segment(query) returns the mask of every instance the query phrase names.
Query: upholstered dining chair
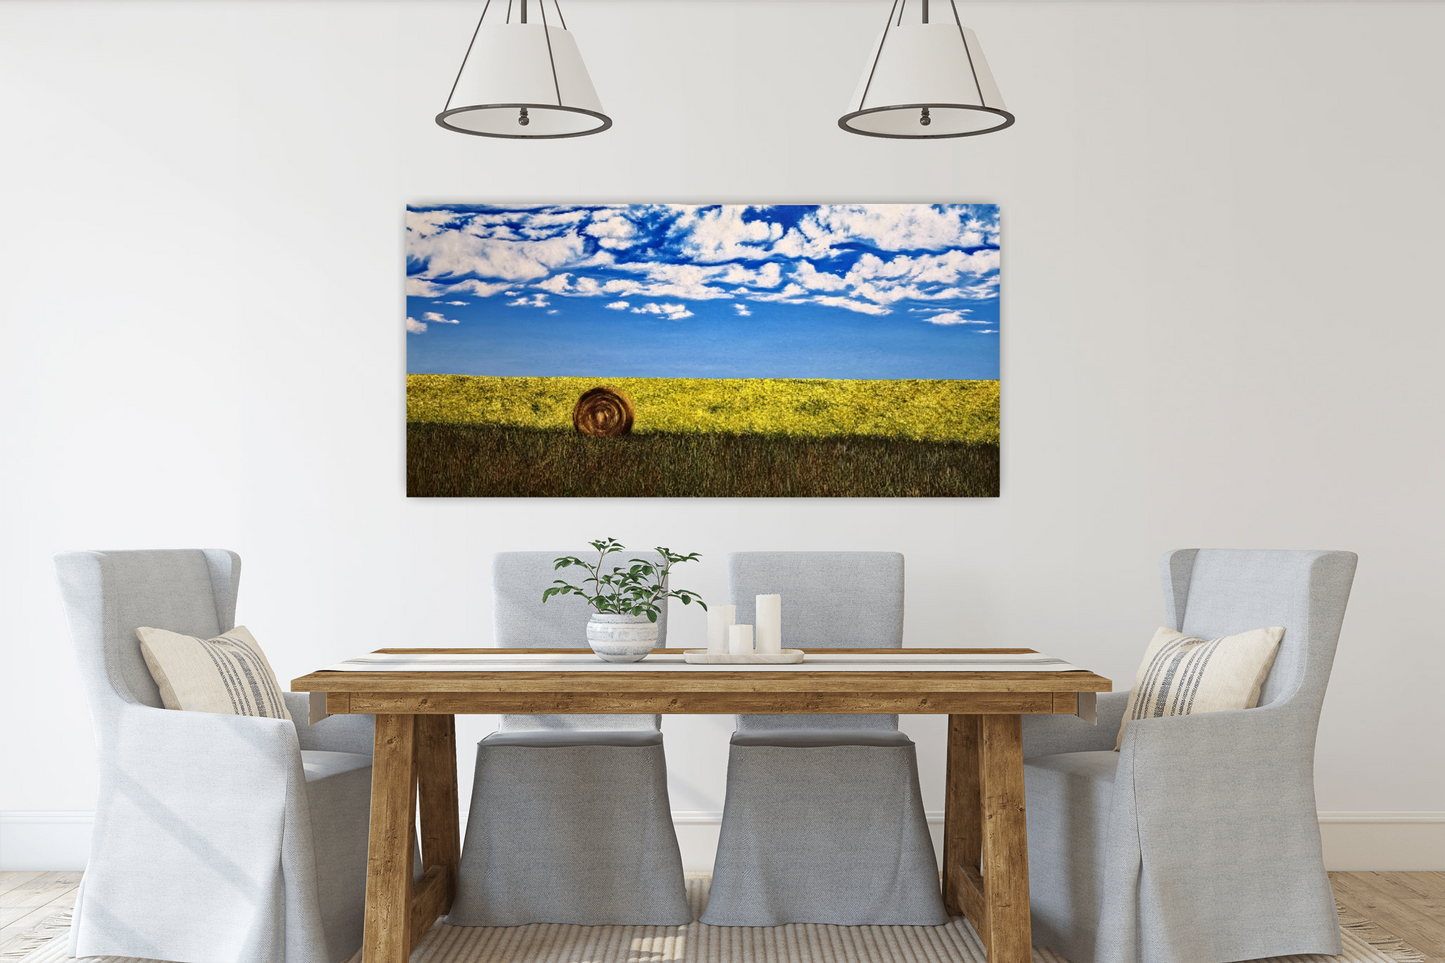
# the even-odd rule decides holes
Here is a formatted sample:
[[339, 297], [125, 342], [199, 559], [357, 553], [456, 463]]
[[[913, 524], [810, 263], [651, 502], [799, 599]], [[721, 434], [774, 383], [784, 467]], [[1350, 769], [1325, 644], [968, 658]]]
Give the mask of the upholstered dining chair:
[[[738, 715], [730, 746], [724, 810], [709, 900], [701, 921], [712, 925], [761, 926], [806, 922], [846, 925], [945, 924], [949, 919], [941, 899], [937, 863], [921, 800], [915, 744], [897, 729], [897, 715], [753, 715]], [[729, 592], [739, 625], [754, 622], [757, 594], [782, 596], [782, 644], [789, 648], [899, 648], [903, 641], [904, 556], [886, 552], [746, 552], [729, 555]]]
[[[533, 923], [686, 925], [694, 920], [687, 903], [680, 849], [671, 818], [660, 715], [502, 715], [500, 729], [480, 741], [456, 896], [447, 923], [465, 926], [509, 926]], [[542, 593], [557, 576], [553, 559], [573, 552], [498, 552], [493, 561], [494, 641], [501, 648], [585, 648], [588, 603], [573, 595], [542, 602]], [[642, 558], [661, 564], [662, 557], [652, 552], [623, 552], [623, 559]], [[666, 606], [659, 618], [658, 647], [666, 643]]]
[[1161, 565], [1167, 627], [1207, 640], [1268, 626], [1284, 626], [1285, 632], [1255, 709], [1130, 720], [1114, 752], [1129, 693], [1119, 692], [1099, 696], [1096, 726], [1066, 716], [1025, 716], [1023, 729], [1032, 924], [1035, 944], [1053, 948], [1074, 963], [1206, 963], [1309, 954], [1337, 955], [1342, 951], [1336, 909], [1322, 859], [1313, 781], [1313, 760], [1317, 725], [1357, 560], [1350, 552], [1185, 549], [1164, 554]]
[[362, 940], [373, 730], [371, 716], [332, 717], [308, 726], [308, 697], [285, 694], [293, 720], [166, 709], [139, 647], [135, 628], [149, 625], [209, 640], [233, 628], [240, 569], [239, 556], [223, 550], [63, 552], [54, 561], [92, 717], [99, 756], [99, 796], [88, 864], [74, 907], [68, 955], [254, 963], [339, 961], [354, 955]]

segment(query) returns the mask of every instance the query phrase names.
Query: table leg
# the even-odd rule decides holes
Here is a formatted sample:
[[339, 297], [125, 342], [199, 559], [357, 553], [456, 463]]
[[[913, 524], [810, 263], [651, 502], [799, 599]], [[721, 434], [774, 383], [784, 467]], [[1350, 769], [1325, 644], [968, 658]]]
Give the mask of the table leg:
[[943, 895], [946, 910], [953, 915], [966, 915], [981, 935], [988, 922], [982, 911], [982, 879], [980, 875], [982, 826], [980, 775], [980, 717], [975, 715], [951, 715], [948, 719], [948, 731], [943, 851], [944, 870]]
[[950, 716], [946, 783], [944, 845], [944, 900], [948, 912], [965, 915], [980, 936], [991, 963], [1030, 963], [1031, 953], [1026, 830], [1023, 783], [1021, 718], [1016, 715], [955, 716]]
[[981, 870], [987, 902], [989, 936], [986, 944], [989, 963], [1028, 963], [1032, 960], [1027, 840], [1022, 748], [1022, 728], [1020, 715], [986, 715], [981, 717], [981, 782], [983, 818], [981, 856]]
[[363, 963], [401, 963], [410, 957], [411, 940], [413, 847], [415, 839], [415, 793], [417, 766], [416, 716], [405, 714], [382, 714], [376, 715], [363, 944]]
[[428, 714], [417, 717], [418, 790], [421, 828], [421, 847], [425, 874], [416, 887], [411, 920], [411, 941], [412, 947], [429, 931], [436, 919], [449, 911], [455, 896], [460, 849], [456, 743], [454, 715]]

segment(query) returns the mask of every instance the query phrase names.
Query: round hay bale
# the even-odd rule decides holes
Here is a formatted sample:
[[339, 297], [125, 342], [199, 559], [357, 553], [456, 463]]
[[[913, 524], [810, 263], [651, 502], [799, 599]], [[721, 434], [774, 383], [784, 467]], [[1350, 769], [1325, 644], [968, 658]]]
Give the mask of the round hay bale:
[[610, 386], [603, 385], [589, 389], [581, 395], [574, 407], [573, 420], [576, 430], [582, 435], [592, 437], [616, 437], [630, 434], [634, 421], [634, 408], [630, 399], [624, 392]]

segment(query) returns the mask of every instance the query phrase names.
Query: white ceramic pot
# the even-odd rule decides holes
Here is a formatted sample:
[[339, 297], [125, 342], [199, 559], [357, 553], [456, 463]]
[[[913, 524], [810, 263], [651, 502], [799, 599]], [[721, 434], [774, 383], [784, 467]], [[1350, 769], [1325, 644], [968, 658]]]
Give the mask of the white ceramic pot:
[[646, 616], [634, 616], [626, 614], [593, 613], [588, 621], [586, 633], [589, 644], [597, 656], [606, 662], [631, 662], [638, 661], [645, 657], [658, 642], [658, 625], [648, 620]]

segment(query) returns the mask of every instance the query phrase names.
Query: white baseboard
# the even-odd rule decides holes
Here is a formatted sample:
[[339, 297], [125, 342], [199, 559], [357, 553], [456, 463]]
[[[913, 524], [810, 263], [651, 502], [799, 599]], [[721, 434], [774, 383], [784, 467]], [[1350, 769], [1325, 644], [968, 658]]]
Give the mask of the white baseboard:
[[94, 813], [89, 811], [0, 811], [0, 871], [57, 871], [84, 870], [88, 857]]
[[1385, 870], [1404, 871], [1445, 871], [1445, 812], [1419, 812], [1323, 812], [1319, 813], [1324, 859], [1327, 869], [1345, 871]]
[[[1320, 820], [1326, 868], [1332, 870], [1445, 871], [1445, 812], [1320, 812]], [[93, 812], [0, 811], [0, 870], [82, 870], [86, 864], [94, 816]], [[711, 871], [722, 813], [707, 811], [678, 811], [673, 814], [686, 871]], [[942, 812], [926, 814], [936, 850], [941, 846]]]

